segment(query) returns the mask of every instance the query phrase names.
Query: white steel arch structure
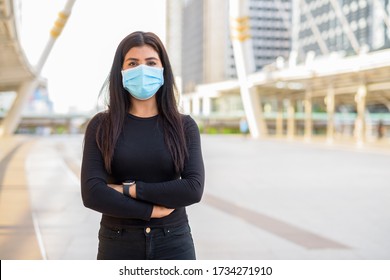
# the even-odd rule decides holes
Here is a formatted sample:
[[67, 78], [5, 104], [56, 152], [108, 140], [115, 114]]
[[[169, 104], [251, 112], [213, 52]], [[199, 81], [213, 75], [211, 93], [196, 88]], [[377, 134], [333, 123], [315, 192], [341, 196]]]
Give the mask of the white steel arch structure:
[[39, 82], [40, 74], [45, 63], [57, 38], [61, 34], [62, 30], [65, 25], [70, 14], [75, 0], [68, 0], [63, 10], [58, 15], [53, 27], [50, 32], [50, 36], [45, 48], [42, 52], [39, 62], [35, 66], [31, 66], [25, 55], [20, 42], [18, 26], [17, 10], [16, 1], [10, 0], [0, 0], [0, 93], [6, 91], [14, 91], [17, 93], [16, 98], [7, 114], [0, 125], [0, 137], [13, 134], [16, 129], [21, 117], [21, 112], [28, 98]]
[[17, 11], [14, 5], [14, 1], [8, 0], [0, 0], [0, 39], [1, 37], [0, 46], [0, 91], [18, 90], [22, 80], [23, 81], [33, 79], [36, 75], [34, 69], [29, 63], [20, 44], [19, 36], [16, 17], [17, 17]]

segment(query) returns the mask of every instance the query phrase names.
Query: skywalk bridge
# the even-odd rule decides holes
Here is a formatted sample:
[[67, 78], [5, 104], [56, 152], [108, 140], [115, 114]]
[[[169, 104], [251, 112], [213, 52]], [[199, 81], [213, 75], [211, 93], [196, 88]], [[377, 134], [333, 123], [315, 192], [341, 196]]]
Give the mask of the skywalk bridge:
[[[355, 56], [340, 58], [336, 56], [323, 57], [300, 65], [293, 65], [286, 62], [268, 66], [262, 71], [248, 75], [248, 83], [261, 100], [256, 106], [261, 107], [260, 102], [276, 105], [273, 114], [260, 110], [256, 117], [258, 121], [269, 119], [268, 125], [273, 122], [276, 129], [276, 135], [286, 135], [293, 138], [297, 133], [297, 124], [303, 122], [303, 128], [306, 139], [311, 139], [313, 132], [313, 123], [315, 115], [312, 110], [313, 105], [317, 104], [327, 109], [321, 116], [323, 121], [325, 115], [326, 127], [326, 134], [329, 141], [333, 141], [335, 130], [336, 118], [342, 114], [336, 112], [336, 107], [342, 105], [352, 107], [354, 113], [348, 112], [345, 121], [350, 123], [350, 116], [354, 115], [353, 125], [356, 141], [361, 142], [366, 141], [367, 128], [368, 106], [381, 105], [388, 113], [390, 109], [390, 49], [380, 51], [360, 54]], [[211, 108], [212, 100], [216, 98], [226, 98], [230, 96], [240, 96], [240, 80], [234, 80], [211, 84], [199, 85], [196, 91], [184, 96], [184, 104], [186, 108], [192, 108], [192, 113], [200, 119], [206, 120], [223, 118], [222, 114], [215, 114]], [[389, 114], [383, 116], [384, 120], [390, 123]], [[268, 130], [264, 129], [262, 133], [266, 135]], [[240, 115], [238, 113], [235, 118], [239, 119]], [[297, 110], [300, 104], [301, 110]], [[376, 123], [380, 120], [376, 119]]]

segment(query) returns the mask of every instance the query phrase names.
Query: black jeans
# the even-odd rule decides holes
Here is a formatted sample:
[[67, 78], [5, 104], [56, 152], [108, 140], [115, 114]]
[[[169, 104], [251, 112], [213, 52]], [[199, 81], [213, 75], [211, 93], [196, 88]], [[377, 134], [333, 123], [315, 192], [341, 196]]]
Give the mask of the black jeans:
[[108, 227], [104, 225], [100, 225], [99, 236], [99, 245], [97, 259], [100, 260], [141, 260], [145, 259], [150, 260], [195, 260], [195, 250], [190, 228], [188, 224], [184, 224], [176, 227], [156, 228], [133, 228], [125, 229]]

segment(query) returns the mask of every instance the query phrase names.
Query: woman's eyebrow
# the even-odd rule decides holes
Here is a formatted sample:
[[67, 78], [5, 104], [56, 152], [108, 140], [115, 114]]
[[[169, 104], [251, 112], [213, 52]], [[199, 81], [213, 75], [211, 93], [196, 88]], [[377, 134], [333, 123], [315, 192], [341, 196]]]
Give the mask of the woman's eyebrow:
[[132, 57], [128, 58], [124, 61], [130, 61], [128, 60], [133, 61], [139, 61], [139, 59], [135, 58], [130, 58]]
[[[128, 58], [124, 61], [130, 61], [128, 60], [133, 61], [139, 61], [139, 59], [137, 58], [130, 58], [132, 57]], [[148, 58], [144, 59], [146, 60], [158, 60], [158, 58], [154, 57], [150, 57]]]

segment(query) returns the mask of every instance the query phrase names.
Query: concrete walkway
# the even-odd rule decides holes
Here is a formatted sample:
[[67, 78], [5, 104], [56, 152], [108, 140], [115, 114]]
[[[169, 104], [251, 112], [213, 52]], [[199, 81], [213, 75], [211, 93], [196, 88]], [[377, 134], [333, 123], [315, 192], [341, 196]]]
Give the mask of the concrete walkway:
[[28, 187], [25, 169], [25, 164], [26, 156], [32, 143], [23, 138], [17, 137], [2, 139], [1, 143], [0, 158], [0, 259], [39, 259], [42, 257], [39, 247], [39, 241], [35, 232], [34, 218], [30, 211], [31, 207]]
[[[188, 212], [199, 259], [390, 259], [390, 171], [390, 148], [385, 145], [374, 147], [356, 147], [352, 145], [327, 145], [316, 142], [309, 144], [298, 141], [272, 140], [253, 140], [235, 136], [202, 136], [203, 151], [206, 168], [206, 188], [202, 203], [188, 207]], [[0, 140], [0, 259], [96, 259], [97, 237], [100, 215], [83, 207], [80, 194], [79, 179], [83, 136], [54, 136], [42, 138], [17, 137]]]

